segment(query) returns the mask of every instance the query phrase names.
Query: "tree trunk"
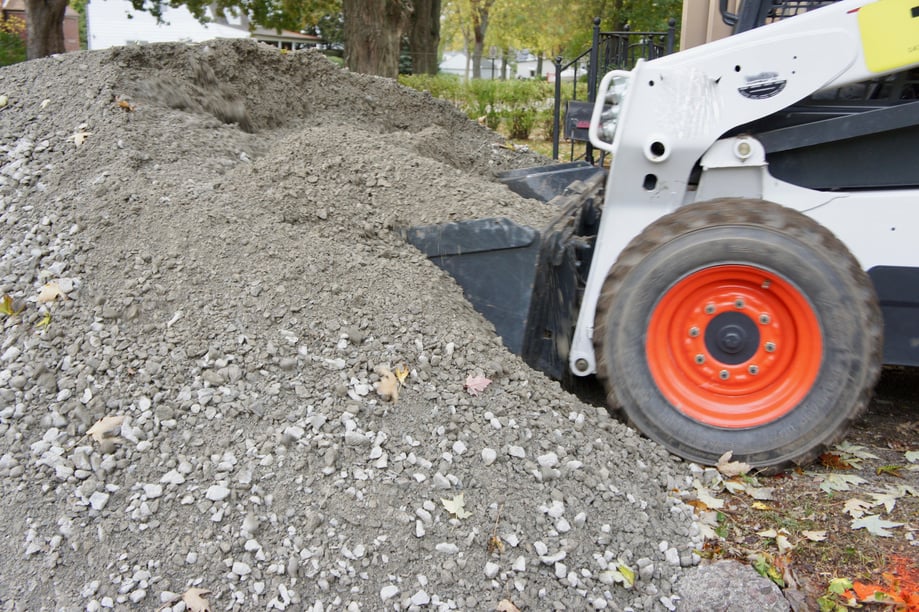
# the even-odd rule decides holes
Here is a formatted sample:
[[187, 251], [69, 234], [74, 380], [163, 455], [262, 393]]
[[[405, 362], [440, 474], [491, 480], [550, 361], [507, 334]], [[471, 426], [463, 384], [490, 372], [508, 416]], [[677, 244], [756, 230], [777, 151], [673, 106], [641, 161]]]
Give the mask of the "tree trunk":
[[412, 16], [409, 43], [412, 60], [412, 69], [414, 74], [425, 74], [436, 75], [439, 68], [439, 56], [441, 0], [413, 0], [414, 10]]
[[402, 36], [408, 24], [412, 10], [411, 3], [406, 0], [343, 0], [345, 47], [345, 64], [351, 71], [393, 78], [398, 77], [399, 59]]
[[473, 52], [473, 78], [477, 79], [482, 78], [481, 67], [485, 37], [489, 20], [489, 12], [495, 0], [471, 0], [474, 45]]
[[65, 52], [63, 23], [68, 0], [26, 0], [27, 59], [34, 59]]

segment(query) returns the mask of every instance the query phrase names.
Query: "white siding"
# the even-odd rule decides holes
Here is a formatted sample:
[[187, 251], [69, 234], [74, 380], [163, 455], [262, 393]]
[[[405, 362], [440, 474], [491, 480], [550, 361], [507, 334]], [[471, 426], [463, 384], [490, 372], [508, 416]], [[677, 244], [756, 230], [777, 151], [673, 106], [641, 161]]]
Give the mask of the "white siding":
[[200, 42], [217, 38], [250, 38], [249, 33], [245, 30], [215, 23], [203, 24], [197, 21], [185, 7], [173, 8], [164, 5], [163, 24], [157, 24], [156, 19], [148, 13], [134, 10], [129, 0], [90, 0], [87, 6], [87, 45], [89, 49], [101, 49], [129, 44], [178, 41], [191, 42]]

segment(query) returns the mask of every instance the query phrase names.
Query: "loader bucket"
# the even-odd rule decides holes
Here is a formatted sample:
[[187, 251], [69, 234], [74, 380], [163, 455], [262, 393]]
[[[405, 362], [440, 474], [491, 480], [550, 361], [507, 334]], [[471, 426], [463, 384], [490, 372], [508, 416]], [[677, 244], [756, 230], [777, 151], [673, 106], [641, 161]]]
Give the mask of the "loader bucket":
[[558, 209], [559, 214], [549, 226], [539, 231], [504, 218], [491, 218], [408, 228], [404, 237], [437, 265], [452, 275], [473, 307], [491, 322], [507, 348], [522, 357], [531, 366], [561, 380], [567, 371], [567, 356], [577, 311], [579, 292], [587, 275], [592, 249], [592, 240], [584, 239], [594, 234], [599, 221], [600, 193], [605, 172], [594, 167], [587, 180], [566, 184], [564, 191], [545, 204]]

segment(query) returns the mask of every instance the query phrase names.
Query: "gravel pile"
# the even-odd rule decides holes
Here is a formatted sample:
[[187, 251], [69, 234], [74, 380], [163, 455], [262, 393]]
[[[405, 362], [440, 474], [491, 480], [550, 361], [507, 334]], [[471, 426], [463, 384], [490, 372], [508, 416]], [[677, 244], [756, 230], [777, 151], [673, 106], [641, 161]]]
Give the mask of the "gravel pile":
[[[7, 67], [0, 71], [0, 270], [2, 341], [0, 361], [0, 603], [7, 610], [188, 609], [192, 602], [177, 599], [190, 588], [206, 589], [211, 610], [491, 610], [511, 603], [524, 610], [670, 610], [701, 542], [691, 512], [672, 492], [689, 483], [687, 466], [591, 405], [582, 402], [505, 350], [490, 324], [472, 310], [453, 281], [400, 239], [396, 230], [407, 225], [502, 215], [540, 228], [553, 211], [517, 196], [492, 179], [496, 171], [546, 162], [500, 147], [498, 137], [431, 96], [401, 88], [393, 81], [345, 73], [314, 52], [284, 54], [245, 40], [192, 46], [162, 45], [70, 54]], [[383, 400], [376, 386], [406, 372], [396, 401]], [[481, 392], [465, 386], [470, 376], [492, 380]]]

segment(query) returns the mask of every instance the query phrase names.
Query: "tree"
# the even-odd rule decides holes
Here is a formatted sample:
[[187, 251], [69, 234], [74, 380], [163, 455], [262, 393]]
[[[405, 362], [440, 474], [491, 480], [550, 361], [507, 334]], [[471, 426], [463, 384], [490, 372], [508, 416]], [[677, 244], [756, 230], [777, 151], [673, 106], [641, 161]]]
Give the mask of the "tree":
[[441, 18], [441, 0], [413, 0], [414, 10], [411, 17], [411, 25], [408, 38], [410, 53], [412, 60], [412, 70], [414, 74], [427, 74], [436, 75], [439, 67], [440, 22]]
[[473, 51], [473, 78], [481, 78], [481, 62], [483, 53], [486, 34], [489, 23], [490, 11], [496, 0], [468, 0], [470, 5], [471, 13], [473, 38], [474, 42]]
[[343, 6], [345, 37], [345, 64], [352, 71], [379, 75], [394, 78], [398, 77], [399, 57], [402, 37], [409, 23], [412, 10], [411, 4], [406, 0], [343, 0]]
[[27, 59], [32, 59], [65, 52], [63, 23], [68, 0], [26, 0]]

